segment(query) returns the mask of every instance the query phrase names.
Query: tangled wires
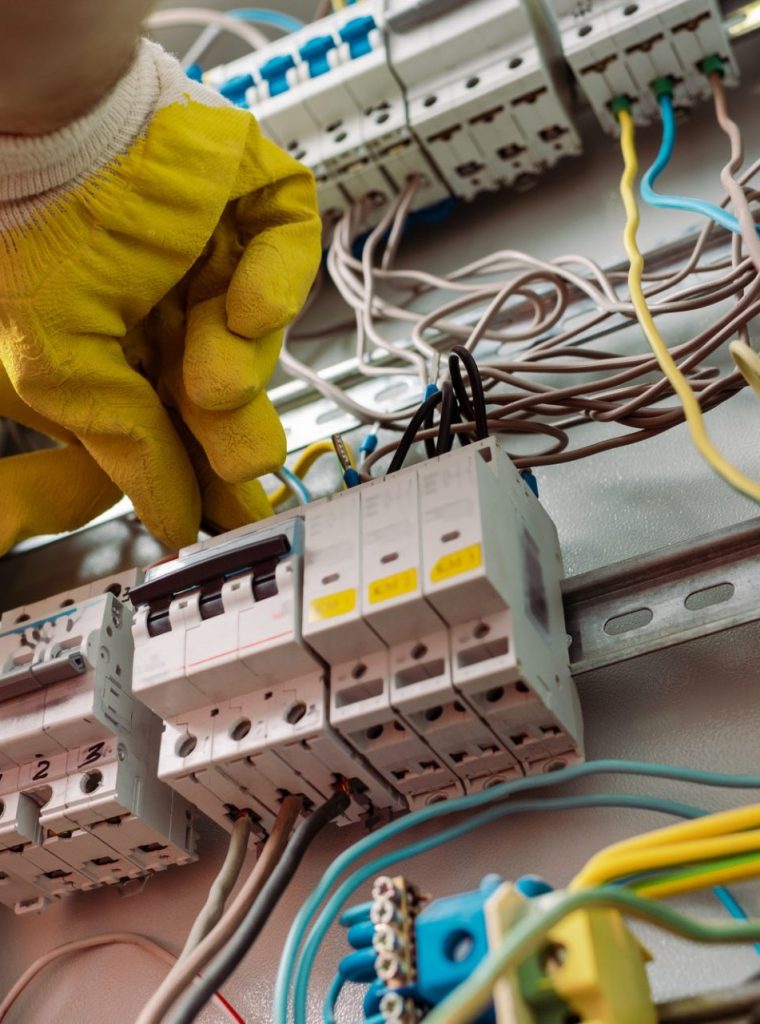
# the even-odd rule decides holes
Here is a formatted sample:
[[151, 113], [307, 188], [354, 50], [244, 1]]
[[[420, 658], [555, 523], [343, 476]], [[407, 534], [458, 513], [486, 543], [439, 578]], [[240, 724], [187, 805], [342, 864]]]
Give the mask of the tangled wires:
[[[366, 475], [381, 458], [394, 452], [388, 471], [398, 470], [415, 440], [425, 442], [428, 455], [447, 451], [456, 436], [464, 440], [489, 433], [543, 436], [544, 447], [527, 453], [508, 439], [516, 465], [536, 467], [574, 460], [650, 438], [684, 421], [684, 411], [637, 328], [637, 315], [626, 289], [626, 266], [606, 271], [585, 255], [563, 255], [546, 261], [517, 250], [502, 250], [440, 276], [424, 270], [396, 268], [396, 260], [418, 184], [412, 179], [366, 238], [359, 256], [353, 251], [368, 212], [361, 204], [348, 211], [334, 226], [326, 270], [355, 318], [358, 371], [368, 376], [396, 374], [418, 380], [430, 392], [422, 405], [391, 412], [366, 407], [286, 353], [286, 366], [361, 420], [404, 432], [400, 439], [373, 452], [361, 466]], [[692, 337], [669, 346], [671, 355], [691, 387], [703, 413], [713, 409], [747, 384], [738, 368], [722, 371], [709, 358], [734, 338], [748, 347], [748, 325], [760, 310], [760, 282], [751, 249], [738, 236], [709, 221], [690, 243], [669, 246], [649, 257], [643, 278], [645, 298], [653, 317], [699, 310], [709, 314], [709, 323]], [[726, 207], [738, 188], [749, 204], [756, 196], [747, 186], [760, 167], [758, 160], [738, 178], [720, 177], [728, 191], [720, 206]], [[575, 441], [575, 428], [595, 423], [594, 436]], [[467, 377], [463, 384], [459, 360], [466, 360]], [[453, 361], [442, 358], [449, 351], [459, 353]], [[734, 146], [731, 169], [737, 169]]]

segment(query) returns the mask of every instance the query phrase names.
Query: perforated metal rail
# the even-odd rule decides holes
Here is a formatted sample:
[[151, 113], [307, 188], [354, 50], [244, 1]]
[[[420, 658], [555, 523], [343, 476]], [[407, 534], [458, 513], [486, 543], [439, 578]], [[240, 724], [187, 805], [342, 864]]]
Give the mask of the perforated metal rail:
[[564, 580], [562, 587], [567, 628], [570, 639], [571, 671], [576, 678], [597, 669], [760, 620], [760, 517], [690, 541], [659, 550]]

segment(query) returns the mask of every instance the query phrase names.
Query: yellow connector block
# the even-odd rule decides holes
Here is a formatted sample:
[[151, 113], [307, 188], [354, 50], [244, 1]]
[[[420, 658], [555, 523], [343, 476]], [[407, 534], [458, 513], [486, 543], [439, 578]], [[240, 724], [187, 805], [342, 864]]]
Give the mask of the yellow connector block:
[[[575, 911], [549, 931], [541, 951], [504, 976], [493, 989], [497, 1024], [554, 1024], [572, 1015], [582, 1024], [656, 1024], [657, 1016], [652, 1000], [645, 965], [650, 956], [626, 926], [622, 916], [615, 910]], [[489, 945], [494, 949], [526, 909], [528, 901], [511, 886], [505, 883], [486, 903], [485, 912]]]

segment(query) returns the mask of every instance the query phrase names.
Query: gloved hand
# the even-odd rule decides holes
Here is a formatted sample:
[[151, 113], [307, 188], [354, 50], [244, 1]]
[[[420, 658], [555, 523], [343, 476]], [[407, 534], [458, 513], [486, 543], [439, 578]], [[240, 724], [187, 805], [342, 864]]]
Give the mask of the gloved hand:
[[63, 130], [46, 137], [0, 137], [0, 372], [0, 413], [37, 425], [68, 447], [0, 461], [0, 553], [23, 535], [78, 526], [126, 492], [146, 526], [170, 548], [194, 541], [202, 512], [227, 529], [270, 512], [257, 477], [282, 465], [285, 453], [284, 433], [264, 388], [277, 362], [283, 329], [301, 308], [319, 263], [320, 231], [311, 172], [262, 137], [253, 116], [186, 78], [176, 61], [154, 44], [143, 41], [130, 71], [95, 111]]

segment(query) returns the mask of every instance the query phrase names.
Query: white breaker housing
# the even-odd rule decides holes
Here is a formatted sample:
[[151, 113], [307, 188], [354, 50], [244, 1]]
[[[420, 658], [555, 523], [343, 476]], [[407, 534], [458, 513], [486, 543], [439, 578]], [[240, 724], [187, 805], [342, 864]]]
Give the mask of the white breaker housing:
[[716, 57], [722, 59], [726, 84], [737, 84], [737, 70], [717, 0], [640, 0], [636, 4], [623, 0], [549, 0], [560, 30], [563, 50], [579, 84], [605, 130], [617, 134], [617, 121], [609, 105], [614, 98], [625, 96], [632, 102], [631, 110], [636, 122], [643, 125], [659, 119], [658, 102], [651, 85], [657, 78], [670, 77], [674, 83], [674, 101], [677, 107], [684, 108], [711, 96], [709, 82], [699, 65], [705, 58]]
[[4, 614], [0, 620], [0, 902], [20, 911], [39, 908], [60, 895], [122, 881], [194, 859], [193, 808], [156, 777], [162, 722], [131, 695], [133, 641], [131, 635], [132, 610], [125, 600], [135, 574], [134, 570]]
[[302, 793], [311, 804], [327, 800], [339, 779], [349, 782], [355, 798], [342, 820], [356, 821], [364, 808], [401, 808], [405, 805], [396, 791], [331, 728], [328, 712], [329, 689], [326, 666], [301, 637], [304, 516], [287, 514], [180, 552], [176, 560], [159, 565], [130, 596], [138, 608], [134, 625], [135, 650], [134, 693], [166, 720], [158, 773], [225, 828], [243, 808], [251, 811], [262, 835], [270, 830], [284, 792]]
[[458, 4], [436, 0], [367, 0], [360, 6], [347, 7], [248, 56], [205, 73], [204, 80], [241, 106], [250, 106], [265, 134], [311, 167], [317, 179], [321, 212], [330, 218], [361, 199], [375, 206], [374, 218], [412, 176], [419, 181], [411, 209], [427, 208], [451, 196], [463, 199], [533, 177], [565, 155], [580, 153], [580, 141], [562, 103], [554, 72], [562, 53], [544, 5], [534, 0], [531, 14], [521, 0], [474, 0]]
[[158, 774], [225, 828], [243, 808], [252, 813], [262, 835], [269, 830], [284, 792], [301, 792], [313, 804], [326, 798], [339, 779], [349, 780], [356, 798], [342, 820], [353, 821], [365, 810], [397, 810], [481, 788], [526, 773], [550, 770], [582, 756], [582, 727], [576, 693], [570, 676], [560, 591], [561, 561], [554, 525], [495, 441], [489, 440], [189, 548], [147, 572], [145, 584], [134, 588], [134, 693], [165, 720]]

